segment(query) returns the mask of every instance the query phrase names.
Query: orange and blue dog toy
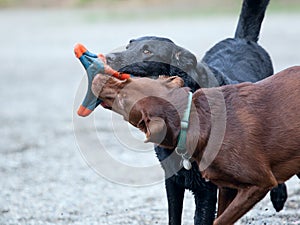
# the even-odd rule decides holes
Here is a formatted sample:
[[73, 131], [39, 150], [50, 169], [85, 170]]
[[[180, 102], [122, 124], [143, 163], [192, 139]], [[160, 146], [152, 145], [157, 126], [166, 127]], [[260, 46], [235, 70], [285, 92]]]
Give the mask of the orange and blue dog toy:
[[77, 112], [78, 115], [84, 117], [89, 115], [98, 105], [102, 103], [102, 100], [98, 98], [93, 94], [91, 90], [92, 82], [95, 76], [100, 73], [110, 75], [122, 80], [130, 78], [130, 74], [121, 73], [113, 69], [106, 64], [106, 59], [104, 55], [100, 54], [95, 54], [90, 52], [81, 44], [76, 44], [74, 48], [75, 55], [80, 61], [85, 69], [87, 73], [88, 79], [88, 87], [86, 95], [84, 99]]

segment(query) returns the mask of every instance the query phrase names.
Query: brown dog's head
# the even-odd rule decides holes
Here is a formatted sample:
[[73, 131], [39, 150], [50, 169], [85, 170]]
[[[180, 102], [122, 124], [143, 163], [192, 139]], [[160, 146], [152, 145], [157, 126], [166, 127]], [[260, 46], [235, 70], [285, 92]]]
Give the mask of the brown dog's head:
[[184, 84], [183, 80], [178, 77], [161, 77], [156, 80], [148, 78], [132, 78], [122, 81], [106, 75], [98, 74], [94, 79], [92, 85], [92, 91], [94, 95], [103, 100], [106, 105], [114, 111], [124, 116], [124, 119], [142, 131], [146, 134], [146, 138], [145, 142], [152, 142], [168, 148], [172, 148], [176, 146], [180, 125], [180, 119], [184, 109], [188, 93], [187, 88], [181, 88]]

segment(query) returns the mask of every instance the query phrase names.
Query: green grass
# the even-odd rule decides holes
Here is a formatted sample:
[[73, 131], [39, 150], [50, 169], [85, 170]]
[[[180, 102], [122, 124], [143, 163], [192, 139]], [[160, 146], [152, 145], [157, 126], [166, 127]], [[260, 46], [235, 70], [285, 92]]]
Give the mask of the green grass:
[[17, 1], [13, 0], [0, 0], [0, 7], [5, 7], [11, 5], [16, 5], [17, 3]]
[[[45, 8], [49, 7], [54, 8], [59, 6], [68, 9], [80, 8], [85, 8], [91, 11], [91, 12], [87, 14], [85, 19], [91, 22], [101, 20], [125, 20], [145, 19], [180, 18], [191, 18], [203, 16], [221, 16], [239, 13], [242, 1], [243, 0], [209, 0], [187, 0], [183, 1], [177, 0], [160, 1], [156, 0], [87, 0], [53, 0], [49, 1], [43, 0], [0, 0], [0, 7], [19, 7], [17, 8], [24, 7]], [[288, 12], [289, 13], [300, 13], [300, 4], [299, 0], [271, 0], [268, 10], [268, 13]]]
[[270, 4], [268, 10], [268, 11], [275, 12], [296, 12], [300, 13], [300, 2], [298, 1], [288, 1], [286, 2], [278, 0], [272, 0]]
[[[87, 22], [91, 23], [105, 20], [103, 21], [134, 20], [158, 20], [162, 19], [183, 18], [215, 17], [219, 17], [229, 15], [238, 15], [240, 12], [240, 4], [235, 4], [229, 7], [227, 6], [221, 6], [217, 7], [217, 6], [198, 7], [188, 8], [166, 8], [164, 7], [160, 8], [156, 8], [128, 9], [117, 8], [115, 9], [111, 8], [92, 10], [85, 13], [83, 19]], [[275, 1], [271, 4], [267, 12], [268, 14], [287, 13], [300, 13], [300, 4], [290, 5], [283, 5]]]

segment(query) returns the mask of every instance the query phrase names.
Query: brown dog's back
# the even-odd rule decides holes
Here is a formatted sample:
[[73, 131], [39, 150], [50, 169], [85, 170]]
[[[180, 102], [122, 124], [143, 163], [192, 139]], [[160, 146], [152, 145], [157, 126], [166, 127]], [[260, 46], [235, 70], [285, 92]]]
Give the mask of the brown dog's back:
[[[244, 183], [264, 182], [260, 178], [264, 175], [268, 176], [269, 172], [273, 174], [279, 184], [288, 179], [296, 173], [300, 171], [300, 67], [292, 67], [262, 81], [254, 84], [249, 83], [245, 83], [220, 87], [225, 99], [227, 118], [225, 137], [220, 151], [214, 163], [222, 165], [226, 161], [230, 164], [235, 164], [227, 169], [228, 175], [239, 174], [237, 179], [242, 178]], [[266, 175], [260, 172], [269, 167], [272, 171], [266, 171]], [[209, 92], [214, 90], [207, 89], [203, 92]], [[234, 163], [236, 159], [240, 163]], [[226, 168], [222, 168], [226, 174]], [[203, 93], [201, 89], [198, 94]]]
[[298, 167], [300, 172], [300, 67], [293, 67], [279, 73], [271, 78], [258, 83], [257, 86], [262, 86], [265, 97], [266, 95], [265, 104], [267, 107], [266, 113], [259, 119], [263, 125], [266, 136], [264, 145], [266, 146], [265, 152], [272, 161], [270, 162], [272, 170], [276, 178], [280, 181], [288, 179], [290, 176], [294, 175], [292, 168]]

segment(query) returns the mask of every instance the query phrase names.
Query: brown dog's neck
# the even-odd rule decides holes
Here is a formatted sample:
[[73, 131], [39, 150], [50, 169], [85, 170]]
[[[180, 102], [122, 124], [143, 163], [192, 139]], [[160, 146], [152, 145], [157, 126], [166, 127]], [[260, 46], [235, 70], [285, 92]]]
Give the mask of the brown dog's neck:
[[[217, 107], [210, 102], [215, 100], [210, 98], [216, 97], [206, 93], [206, 89], [201, 89], [193, 94], [192, 103], [190, 111], [189, 124], [187, 132], [187, 138], [186, 147], [189, 154], [192, 158], [198, 162], [200, 162], [204, 151], [207, 145], [209, 139], [211, 128], [211, 107], [213, 108]], [[174, 149], [177, 145], [180, 132], [181, 128], [180, 121], [182, 119], [187, 106], [188, 100], [188, 91], [181, 88], [175, 90], [168, 94], [167, 99], [172, 104], [164, 104], [161, 111], [164, 115], [163, 116], [167, 127], [169, 131], [166, 136], [166, 143], [171, 143], [170, 145]], [[177, 115], [174, 115], [175, 110]], [[208, 94], [209, 98], [206, 98]]]
[[166, 139], [168, 139], [168, 143], [171, 143], [172, 149], [174, 149], [177, 145], [179, 136], [181, 129], [181, 121], [186, 110], [188, 102], [189, 89], [183, 88], [179, 88], [181, 89], [174, 89], [170, 92], [166, 98], [170, 104], [165, 104], [164, 103], [162, 112], [164, 115], [164, 119], [169, 131], [167, 134]]
[[[207, 144], [209, 138], [211, 127], [210, 119], [211, 115], [210, 105], [208, 100], [204, 91], [200, 89], [193, 94], [192, 102], [190, 112], [188, 129], [187, 134], [186, 148], [190, 156], [192, 156], [195, 160], [200, 162], [203, 152]], [[162, 104], [161, 110], [156, 109], [157, 116], [158, 116], [164, 119], [168, 131], [165, 138], [164, 143], [169, 143], [168, 148], [174, 149], [178, 145], [178, 140], [181, 130], [181, 123], [180, 123], [187, 108], [188, 100], [188, 90], [185, 90], [182, 88], [178, 89], [175, 89], [166, 96], [166, 98], [170, 104]], [[166, 147], [165, 145], [161, 145], [162, 147]]]

